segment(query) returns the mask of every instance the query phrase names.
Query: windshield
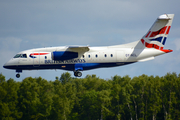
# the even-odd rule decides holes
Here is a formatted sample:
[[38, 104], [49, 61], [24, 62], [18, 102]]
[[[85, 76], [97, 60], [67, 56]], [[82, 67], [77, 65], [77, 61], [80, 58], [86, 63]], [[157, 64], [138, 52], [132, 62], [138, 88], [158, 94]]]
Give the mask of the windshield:
[[13, 57], [16, 58], [27, 58], [27, 55], [25, 54], [17, 54]]

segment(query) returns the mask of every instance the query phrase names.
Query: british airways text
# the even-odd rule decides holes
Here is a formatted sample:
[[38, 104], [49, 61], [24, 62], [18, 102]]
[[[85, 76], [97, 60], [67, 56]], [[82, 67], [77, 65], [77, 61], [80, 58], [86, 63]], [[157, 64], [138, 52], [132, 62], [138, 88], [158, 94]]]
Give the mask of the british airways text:
[[78, 63], [85, 63], [86, 62], [85, 59], [73, 59], [71, 60], [63, 60], [65, 61], [57, 60], [45, 60], [45, 64], [65, 64]]

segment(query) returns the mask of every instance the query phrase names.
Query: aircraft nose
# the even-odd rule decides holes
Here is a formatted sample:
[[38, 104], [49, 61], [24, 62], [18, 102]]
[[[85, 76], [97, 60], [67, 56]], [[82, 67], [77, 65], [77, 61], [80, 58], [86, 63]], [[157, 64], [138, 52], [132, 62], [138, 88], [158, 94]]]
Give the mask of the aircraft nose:
[[15, 66], [17, 66], [17, 61], [15, 61], [12, 59], [10, 60], [2, 66], [5, 68], [8, 69], [14, 69]]
[[7, 69], [9, 66], [8, 62], [4, 64], [3, 67]]

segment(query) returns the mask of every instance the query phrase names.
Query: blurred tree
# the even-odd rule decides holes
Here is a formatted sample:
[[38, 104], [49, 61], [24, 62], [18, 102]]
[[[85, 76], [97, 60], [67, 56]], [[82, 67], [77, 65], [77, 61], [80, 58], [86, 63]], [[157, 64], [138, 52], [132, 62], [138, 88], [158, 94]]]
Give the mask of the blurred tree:
[[48, 81], [40, 77], [36, 78], [32, 78], [30, 77], [26, 78], [21, 82], [17, 82], [12, 79], [6, 80], [4, 75], [0, 74], [0, 119], [34, 119], [38, 120], [51, 119], [74, 120], [95, 119], [108, 120], [115, 119], [122, 120], [120, 119], [129, 120], [150, 120], [148, 119], [157, 120], [162, 120], [160, 119], [169, 120], [180, 120], [180, 95], [179, 91], [180, 87], [180, 74], [178, 75], [175, 73], [167, 73], [164, 77], [142, 75], [131, 79], [128, 75], [123, 77], [115, 75], [111, 80], [107, 80], [101, 79], [95, 75], [88, 75], [84, 78], [71, 78], [71, 75], [67, 72], [61, 75], [60, 80], [57, 76], [55, 81]]
[[43, 119], [42, 120], [50, 118], [49, 116], [50, 116], [52, 108], [53, 100], [52, 98], [54, 93], [54, 87], [52, 83], [53, 82], [48, 82], [47, 80], [43, 79], [40, 77], [39, 78], [35, 78], [37, 83], [38, 83], [39, 89], [39, 93], [38, 93], [40, 101], [40, 103], [38, 108], [38, 112], [39, 114], [37, 115], [40, 115], [39, 119]]
[[39, 87], [38, 83], [37, 83], [35, 78], [27, 77], [29, 78], [25, 78], [22, 82], [18, 91], [19, 101], [19, 105], [21, 112], [23, 112], [22, 120], [23, 119], [37, 119], [42, 116], [44, 116], [38, 111], [41, 103], [39, 96]]
[[60, 80], [62, 84], [66, 84], [66, 83], [71, 81], [71, 74], [68, 72], [64, 72], [66, 73], [61, 74]]
[[81, 112], [80, 119], [82, 120], [84, 119], [89, 120], [94, 119], [92, 120], [99, 119], [100, 113], [100, 106], [98, 106], [98, 101], [97, 96], [98, 98], [98, 92], [94, 91], [96, 90], [90, 90], [92, 91], [88, 91], [83, 94], [81, 101]]
[[22, 117], [22, 112], [19, 112], [18, 105], [17, 106], [18, 102], [18, 97], [17, 92], [19, 87], [17, 83], [12, 79], [10, 78], [9, 80], [5, 81], [5, 77], [1, 74], [0, 75], [0, 82], [1, 80], [0, 85], [0, 119], [18, 119]]
[[[72, 83], [68, 82], [71, 78], [69, 77], [63, 76], [66, 74], [62, 74], [62, 77], [60, 79], [63, 81], [65, 80], [66, 82], [61, 82], [57, 80], [55, 80], [54, 85], [54, 90], [53, 103], [53, 107], [51, 113], [51, 119], [57, 119], [66, 120], [70, 118], [69, 114], [70, 114], [72, 109], [74, 105], [75, 97], [75, 90], [76, 92], [75, 88]], [[69, 75], [68, 72], [66, 75], [70, 76]], [[66, 79], [64, 78], [68, 78], [68, 80]]]
[[97, 104], [101, 111], [100, 112], [100, 120], [106, 119], [106, 117], [112, 114], [112, 113], [109, 108], [109, 107], [111, 104], [111, 96], [110, 98], [111, 91], [109, 90], [102, 90], [98, 92], [97, 101], [99, 102]]

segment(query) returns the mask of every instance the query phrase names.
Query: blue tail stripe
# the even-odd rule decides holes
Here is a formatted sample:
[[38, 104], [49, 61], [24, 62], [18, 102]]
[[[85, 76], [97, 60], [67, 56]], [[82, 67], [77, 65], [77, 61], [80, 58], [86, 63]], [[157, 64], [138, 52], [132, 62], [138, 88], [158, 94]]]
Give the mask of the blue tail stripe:
[[152, 41], [157, 41], [161, 43], [161, 42], [163, 38], [164, 37], [157, 37], [159, 38], [151, 39], [149, 40]]
[[161, 44], [165, 45], [165, 44], [167, 37], [164, 37], [163, 43]]

